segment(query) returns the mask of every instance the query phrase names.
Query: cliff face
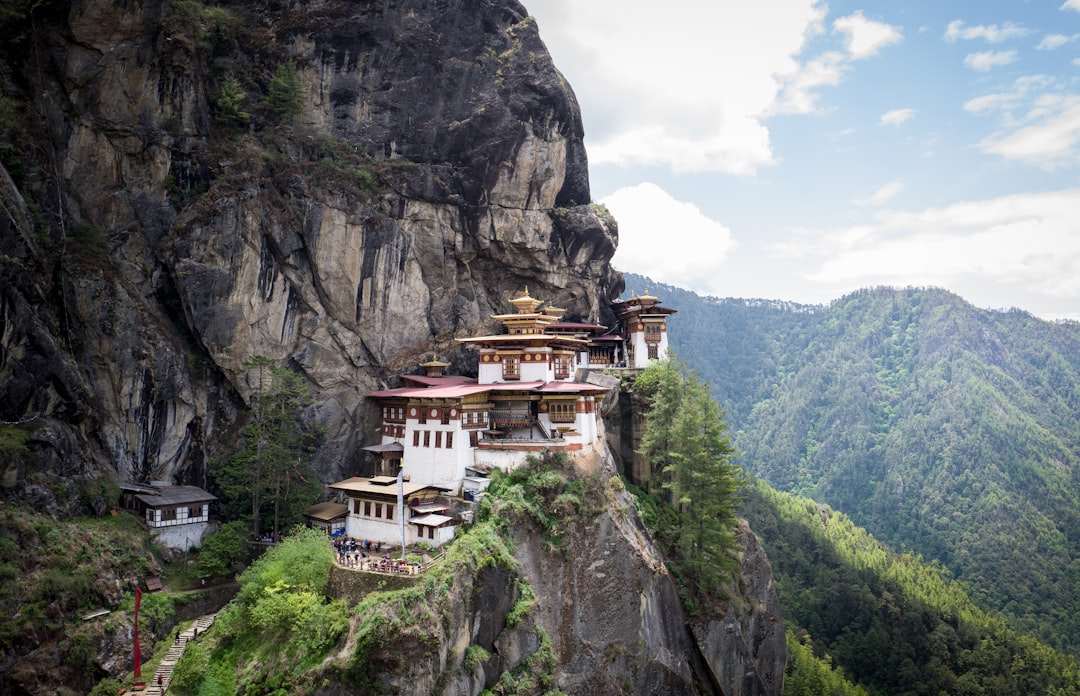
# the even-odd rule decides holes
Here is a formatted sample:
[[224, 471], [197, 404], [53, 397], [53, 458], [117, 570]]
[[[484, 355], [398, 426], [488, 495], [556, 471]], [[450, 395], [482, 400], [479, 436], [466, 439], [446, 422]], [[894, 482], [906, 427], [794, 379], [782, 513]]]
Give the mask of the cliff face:
[[[608, 459], [581, 463], [571, 476], [582, 492], [582, 506], [564, 508], [556, 529], [541, 526], [518, 508], [497, 502], [495, 516], [506, 525], [508, 558], [490, 549], [464, 560], [454, 552], [442, 563], [454, 566], [451, 581], [428, 580], [404, 597], [386, 596], [357, 613], [372, 629], [362, 630], [355, 620], [345, 644], [372, 647], [331, 657], [325, 672], [314, 679], [329, 682], [319, 696], [353, 693], [476, 694], [488, 688], [494, 693], [540, 694], [556, 690], [569, 694], [703, 694], [733, 696], [780, 696], [787, 651], [770, 568], [752, 533], [743, 526], [737, 538], [741, 550], [739, 578], [727, 588], [728, 614], [713, 621], [692, 621], [682, 610], [675, 585]], [[338, 569], [331, 578], [335, 596], [362, 598], [375, 582], [395, 590], [386, 580]], [[474, 537], [467, 546], [480, 545]]]
[[[19, 181], [0, 180], [6, 215], [1, 223], [3, 289], [0, 420], [34, 422], [33, 465], [4, 477], [9, 493], [30, 496], [30, 472], [107, 469], [122, 481], [171, 478], [203, 484], [207, 458], [215, 453], [249, 391], [239, 366], [247, 357], [263, 354], [302, 372], [315, 388], [316, 402], [308, 417], [327, 429], [327, 443], [317, 458], [327, 479], [354, 470], [353, 454], [376, 425], [362, 405], [366, 392], [435, 350], [466, 366], [452, 338], [477, 331], [522, 287], [579, 317], [599, 319], [622, 282], [607, 264], [617, 242], [614, 221], [590, 207], [580, 116], [572, 93], [555, 70], [530, 18], [518, 3], [333, 3], [203, 6], [193, 0], [175, 3], [85, 0], [24, 22], [19, 44], [6, 56], [6, 101], [16, 105], [20, 141], [7, 163], [19, 169]], [[289, 123], [261, 104], [277, 65], [295, 65], [300, 87], [299, 114]], [[250, 119], [244, 127], [226, 127], [216, 105], [224, 83], [232, 77], [241, 85]], [[73, 501], [45, 501], [61, 510]]]
[[[56, 515], [105, 511], [102, 497], [66, 484], [106, 474], [120, 481], [166, 479], [206, 486], [208, 462], [231, 448], [250, 389], [240, 364], [260, 354], [301, 372], [312, 386], [315, 403], [302, 417], [326, 430], [316, 464], [327, 482], [352, 474], [379, 421], [363, 397], [436, 351], [462, 373], [472, 362], [453, 338], [495, 329], [488, 318], [526, 285], [533, 296], [569, 309], [565, 318], [610, 322], [608, 303], [623, 287], [609, 263], [617, 241], [615, 222], [590, 201], [580, 114], [524, 8], [514, 0], [201, 4], [198, 0], [56, 0], [0, 25], [12, 41], [3, 48], [0, 165], [0, 421], [30, 433], [26, 448], [13, 457], [0, 448], [4, 494]], [[762, 669], [782, 669], [783, 635], [759, 627], [776, 622], [771, 576], [748, 583], [755, 595], [738, 606], [768, 607], [769, 621], [753, 625], [739, 617], [694, 641], [662, 564], [633, 515], [606, 514], [571, 530], [573, 552], [554, 564], [537, 538], [520, 537], [518, 572], [536, 589], [539, 607], [531, 628], [503, 632], [513, 578], [485, 574], [463, 591], [485, 609], [454, 618], [435, 664], [388, 674], [386, 684], [452, 683], [445, 693], [474, 693], [539, 649], [539, 627], [552, 639], [563, 689], [605, 692], [630, 684], [637, 693], [776, 693], [781, 674], [763, 678]], [[279, 65], [299, 79], [298, 113], [287, 116], [269, 100]], [[499, 657], [440, 679], [456, 646], [478, 641]], [[745, 637], [741, 646], [719, 647], [733, 631]], [[238, 106], [227, 105], [228, 85], [243, 93]], [[731, 658], [728, 668], [705, 664]]]

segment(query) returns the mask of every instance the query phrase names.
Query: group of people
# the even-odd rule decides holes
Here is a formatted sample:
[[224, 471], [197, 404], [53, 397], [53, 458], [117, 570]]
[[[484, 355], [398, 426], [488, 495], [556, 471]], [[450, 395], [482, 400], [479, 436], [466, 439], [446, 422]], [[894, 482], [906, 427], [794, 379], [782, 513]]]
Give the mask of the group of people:
[[407, 573], [416, 572], [416, 568], [408, 564], [402, 559], [391, 559], [390, 554], [384, 554], [379, 557], [371, 556], [373, 552], [377, 554], [382, 551], [382, 543], [368, 540], [360, 541], [349, 538], [337, 538], [332, 541], [337, 563], [345, 567], [388, 572], [398, 572]]

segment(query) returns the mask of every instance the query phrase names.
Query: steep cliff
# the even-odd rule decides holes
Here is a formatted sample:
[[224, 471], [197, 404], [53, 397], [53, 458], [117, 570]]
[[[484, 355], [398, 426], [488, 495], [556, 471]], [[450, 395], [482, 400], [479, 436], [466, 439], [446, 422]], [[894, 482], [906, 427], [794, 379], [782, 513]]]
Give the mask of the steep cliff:
[[[120, 482], [166, 479], [206, 486], [210, 463], [233, 446], [250, 390], [240, 364], [262, 354], [301, 373], [313, 388], [314, 403], [302, 417], [326, 432], [316, 463], [325, 481], [354, 472], [361, 446], [371, 442], [378, 421], [363, 397], [436, 351], [465, 373], [471, 362], [453, 339], [495, 329], [488, 315], [505, 311], [505, 300], [527, 285], [532, 295], [568, 309], [566, 318], [610, 323], [608, 304], [623, 287], [609, 263], [617, 242], [616, 224], [601, 207], [591, 205], [580, 115], [572, 92], [555, 69], [524, 7], [513, 0], [203, 4], [197, 0], [55, 0], [11, 5], [18, 11], [0, 15], [4, 43], [0, 87], [0, 427], [27, 436], [10, 450], [0, 437], [3, 495], [57, 516], [106, 511], [100, 487], [79, 485], [104, 474]], [[521, 530], [513, 575], [492, 571], [468, 580], [462, 591], [482, 608], [451, 620], [443, 647], [476, 641], [496, 657], [442, 677], [452, 653], [436, 654], [434, 664], [385, 673], [388, 687], [414, 678], [453, 684], [445, 693], [474, 693], [543, 648], [540, 635], [549, 635], [562, 689], [610, 692], [631, 683], [636, 693], [779, 693], [784, 648], [767, 564], [753, 563], [760, 577], [735, 584], [730, 621], [688, 630], [676, 593], [636, 515], [611, 512], [631, 505], [615, 492], [614, 508], [575, 522], [567, 534], [570, 551], [553, 559], [543, 540]], [[503, 632], [519, 579], [535, 589], [538, 604], [525, 629]], [[37, 675], [51, 689], [47, 659]]]
[[[204, 5], [197, 2], [78, 0], [48, 5], [8, 27], [18, 38], [5, 54], [3, 128], [19, 138], [3, 154], [18, 179], [0, 178], [6, 214], [0, 223], [2, 291], [0, 374], [0, 420], [32, 424], [32, 458], [3, 478], [9, 494], [63, 510], [79, 501], [49, 499], [48, 489], [32, 489], [31, 471], [86, 475], [105, 469], [120, 480], [178, 479], [202, 484], [207, 461], [231, 432], [248, 391], [239, 364], [252, 355], [266, 355], [303, 373], [315, 388], [316, 402], [307, 417], [327, 429], [318, 461], [327, 479], [355, 468], [354, 453], [375, 426], [363, 405], [366, 392], [435, 350], [465, 367], [453, 337], [478, 330], [522, 287], [579, 317], [599, 319], [622, 282], [607, 264], [617, 242], [614, 222], [590, 203], [581, 120], [572, 92], [554, 68], [532, 20], [518, 2], [337, 2]], [[298, 114], [285, 116], [265, 98], [281, 65], [294, 68], [299, 84]], [[240, 86], [245, 121], [226, 123], [220, 99], [226, 82]]]

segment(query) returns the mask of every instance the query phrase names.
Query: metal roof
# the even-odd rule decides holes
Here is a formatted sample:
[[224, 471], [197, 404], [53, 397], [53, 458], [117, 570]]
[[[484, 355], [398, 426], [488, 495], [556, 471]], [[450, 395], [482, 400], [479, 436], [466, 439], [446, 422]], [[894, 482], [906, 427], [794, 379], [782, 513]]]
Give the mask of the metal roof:
[[148, 506], [153, 508], [171, 505], [176, 505], [203, 502], [210, 502], [218, 499], [215, 496], [198, 487], [192, 486], [164, 486], [156, 488], [157, 493], [144, 493], [135, 495], [136, 499]]
[[[358, 477], [353, 477], [330, 485], [331, 489], [346, 491], [350, 495], [354, 493], [361, 494], [365, 493], [396, 496], [397, 492], [396, 477], [378, 477], [374, 478]], [[438, 491], [449, 491], [451, 488], [434, 484], [403, 482], [403, 494], [407, 496], [426, 489]]]
[[341, 518], [346, 516], [348, 512], [348, 506], [344, 504], [331, 502], [322, 502], [311, 506], [305, 510], [303, 514], [307, 517], [326, 522]]
[[408, 522], [411, 524], [433, 527], [441, 527], [454, 520], [452, 518], [444, 515], [434, 514], [434, 513], [411, 518]]
[[402, 444], [397, 442], [390, 442], [392, 443], [380, 444], [363, 447], [363, 450], [375, 453], [402, 453], [404, 448]]

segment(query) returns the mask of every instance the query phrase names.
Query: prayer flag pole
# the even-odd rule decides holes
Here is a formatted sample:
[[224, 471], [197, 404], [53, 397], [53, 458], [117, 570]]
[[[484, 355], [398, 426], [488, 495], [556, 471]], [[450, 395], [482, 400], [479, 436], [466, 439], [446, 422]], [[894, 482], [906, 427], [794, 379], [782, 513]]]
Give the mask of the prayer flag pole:
[[398, 470], [397, 482], [398, 508], [397, 512], [398, 516], [401, 540], [401, 560], [404, 562], [406, 558], [405, 543], [405, 525], [404, 516], [403, 493], [403, 468]]
[[141, 588], [137, 587], [135, 597], [134, 641], [134, 677], [137, 679], [141, 678], [141, 660], [138, 629], [138, 619], [141, 600]]

